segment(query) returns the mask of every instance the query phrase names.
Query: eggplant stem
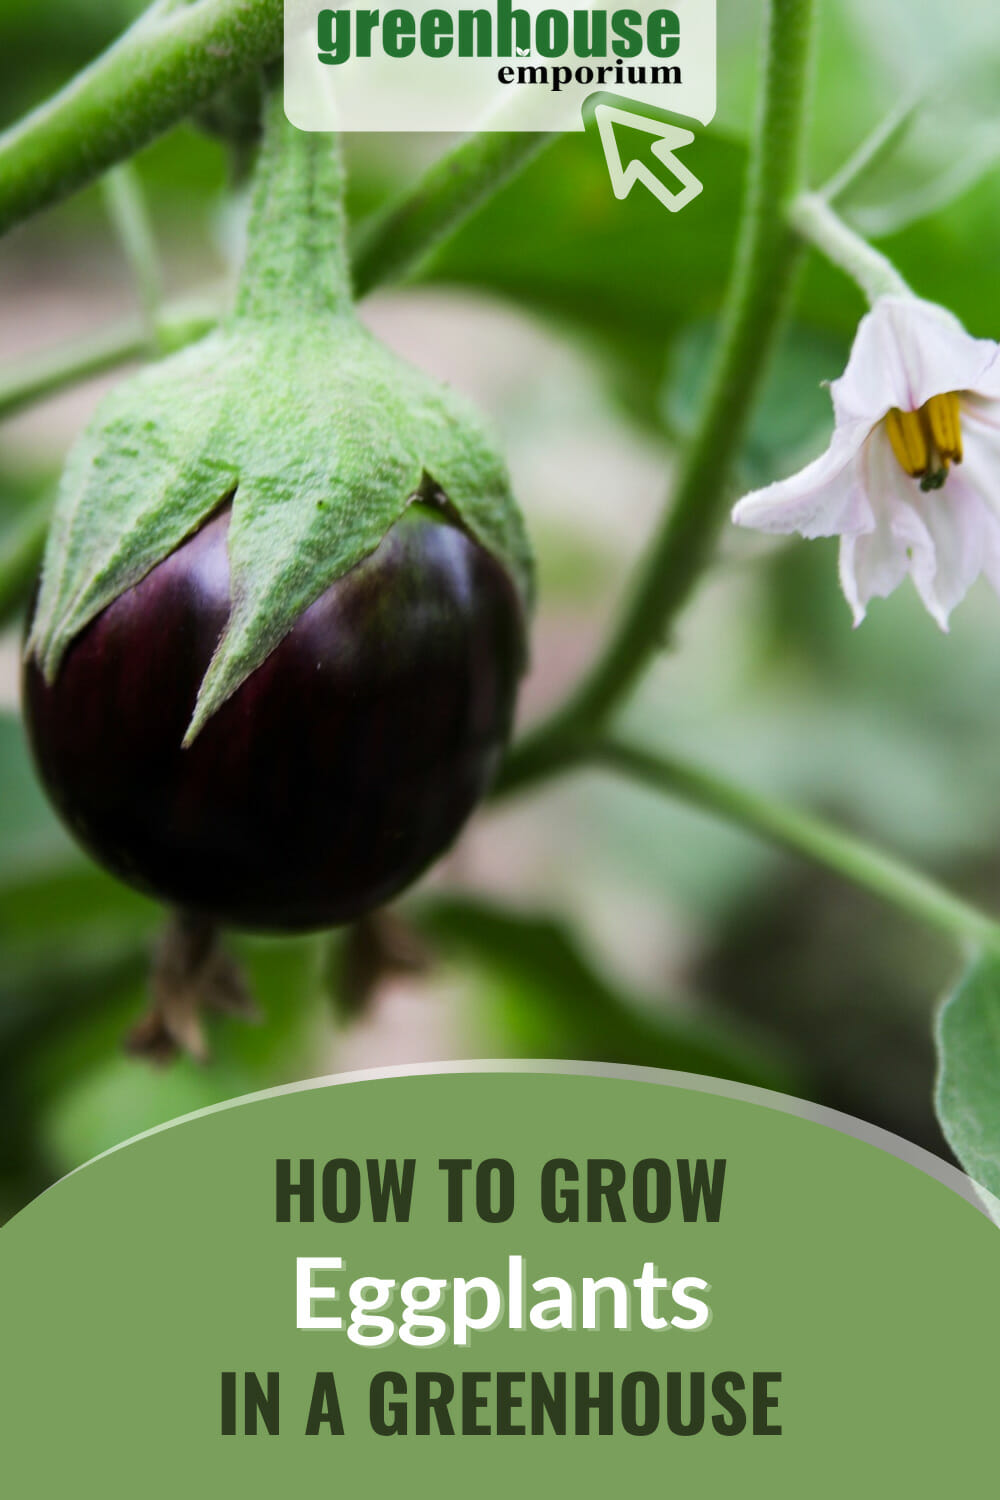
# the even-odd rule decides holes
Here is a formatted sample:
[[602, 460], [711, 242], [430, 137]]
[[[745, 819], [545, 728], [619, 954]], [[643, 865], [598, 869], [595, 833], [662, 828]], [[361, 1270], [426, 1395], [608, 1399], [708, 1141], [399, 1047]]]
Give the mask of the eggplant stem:
[[222, 947], [218, 925], [205, 917], [185, 911], [171, 913], [154, 953], [150, 980], [151, 1002], [149, 1011], [130, 1033], [125, 1044], [129, 1053], [163, 1065], [184, 1054], [200, 1063], [208, 1063], [210, 1055], [204, 1024], [206, 1013], [218, 1013], [254, 1023], [261, 1019], [240, 964]]

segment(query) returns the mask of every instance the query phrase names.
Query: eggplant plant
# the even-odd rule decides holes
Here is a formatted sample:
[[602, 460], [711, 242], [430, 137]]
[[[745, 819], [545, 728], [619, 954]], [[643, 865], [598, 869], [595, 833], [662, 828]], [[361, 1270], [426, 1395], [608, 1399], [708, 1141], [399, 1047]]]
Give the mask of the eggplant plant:
[[[387, 907], [455, 843], [478, 804], [537, 793], [559, 778], [588, 768], [705, 812], [815, 865], [940, 935], [970, 966], [940, 1023], [939, 1117], [954, 1149], [992, 1191], [1000, 1193], [1000, 1111], [990, 1038], [1000, 1033], [1000, 921], [934, 877], [834, 821], [757, 791], [626, 727], [625, 710], [665, 647], [683, 648], [678, 622], [737, 526], [839, 541], [839, 579], [856, 625], [907, 581], [943, 630], [979, 575], [1000, 586], [997, 419], [1000, 352], [971, 307], [949, 309], [912, 252], [906, 277], [885, 251], [908, 200], [878, 206], [885, 245], [867, 240], [858, 195], [905, 138], [915, 107], [887, 118], [820, 188], [807, 173], [816, 0], [764, 0], [760, 109], [744, 153], [732, 272], [717, 298], [685, 289], [718, 248], [710, 238], [670, 273], [660, 251], [684, 226], [648, 218], [631, 275], [620, 258], [603, 265], [601, 286], [573, 281], [578, 257], [613, 205], [595, 136], [579, 144], [559, 192], [534, 217], [557, 240], [559, 214], [586, 203], [545, 266], [548, 304], [561, 311], [577, 296], [647, 425], [671, 405], [653, 391], [661, 309], [717, 307], [707, 359], [682, 392], [686, 420], [668, 423], [677, 458], [669, 498], [591, 660], [563, 698], [510, 744], [536, 601], [533, 558], [503, 457], [483, 418], [462, 399], [388, 351], [358, 318], [355, 299], [442, 256], [539, 157], [565, 149], [544, 134], [485, 132], [461, 140], [362, 225], [349, 225], [339, 141], [294, 131], [280, 106], [281, 5], [277, 0], [162, 0], [52, 100], [0, 134], [0, 234], [101, 179], [135, 275], [146, 320], [0, 373], [0, 418], [140, 355], [145, 365], [111, 392], [70, 451], [53, 511], [44, 500], [0, 549], [0, 616], [23, 616], [22, 711], [41, 783], [71, 833], [95, 861], [172, 912], [154, 967], [154, 1013], [139, 1037], [146, 1052], [201, 1051], [200, 1008], [246, 1009], [246, 986], [218, 943], [220, 929], [291, 934], [349, 928], [354, 991], [364, 999], [368, 972], [399, 961], [395, 943], [372, 937]], [[187, 118], [238, 132], [240, 163], [257, 147], [247, 246], [233, 295], [165, 306], [131, 158]], [[563, 934], [519, 916], [507, 945], [489, 922], [444, 908], [421, 919], [447, 945], [475, 929], [508, 974], [530, 948], [567, 992], [557, 1047], [566, 1054], [733, 1069], [724, 1048], [652, 1033], [632, 1006], [619, 1012]], [[806, 258], [822, 310], [854, 346], [842, 376], [833, 359], [825, 450], [789, 477], [793, 454], [757, 484], [746, 459]], [[518, 295], [522, 271], [514, 256], [493, 289]], [[633, 369], [621, 369], [621, 322], [631, 317]], [[718, 181], [735, 180], [734, 156], [719, 148]], [[531, 990], [532, 1006], [558, 1008], [544, 984]], [[720, 191], [710, 180], [689, 221]], [[499, 209], [488, 232], [506, 244]]]

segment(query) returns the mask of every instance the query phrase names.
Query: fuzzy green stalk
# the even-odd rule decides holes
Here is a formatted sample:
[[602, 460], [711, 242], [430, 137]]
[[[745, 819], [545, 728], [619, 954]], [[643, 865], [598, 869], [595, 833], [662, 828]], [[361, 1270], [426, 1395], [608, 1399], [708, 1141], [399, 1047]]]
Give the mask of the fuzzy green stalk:
[[163, 298], [164, 279], [154, 232], [140, 178], [134, 163], [126, 162], [113, 169], [103, 180], [102, 187], [108, 214], [131, 272], [148, 331], [154, 339]]
[[287, 122], [280, 84], [270, 91], [265, 104], [264, 133], [256, 172], [246, 252], [233, 310], [233, 319], [284, 319], [292, 306], [314, 315], [353, 313], [344, 203], [345, 177], [339, 138], [331, 134], [302, 132]]
[[892, 263], [846, 223], [821, 194], [807, 193], [800, 196], [791, 206], [790, 223], [803, 239], [814, 247], [858, 285], [870, 304], [883, 296], [913, 296], [912, 291]]

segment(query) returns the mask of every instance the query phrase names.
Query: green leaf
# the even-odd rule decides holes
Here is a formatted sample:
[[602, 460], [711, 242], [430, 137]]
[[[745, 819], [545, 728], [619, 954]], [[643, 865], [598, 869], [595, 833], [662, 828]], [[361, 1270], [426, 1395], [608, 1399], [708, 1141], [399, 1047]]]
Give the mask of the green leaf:
[[941, 1010], [937, 1026], [939, 1062], [936, 1109], [946, 1137], [966, 1171], [980, 1187], [1000, 1199], [1000, 958], [989, 956], [975, 960]]
[[632, 994], [599, 971], [563, 922], [551, 917], [515, 912], [490, 904], [455, 898], [436, 901], [420, 908], [417, 918], [422, 930], [445, 946], [449, 961], [456, 960], [471, 980], [476, 1028], [492, 1020], [496, 1034], [484, 1039], [507, 1056], [569, 1058], [644, 1065], [723, 1077], [774, 1088], [790, 1087], [788, 1073], [751, 1037], [694, 1015], [664, 998]]
[[162, 909], [75, 854], [69, 854], [67, 859], [0, 881], [0, 939], [6, 947], [22, 950], [34, 946], [44, 949], [78, 934], [93, 934], [97, 940], [124, 941], [149, 932], [162, 914]]

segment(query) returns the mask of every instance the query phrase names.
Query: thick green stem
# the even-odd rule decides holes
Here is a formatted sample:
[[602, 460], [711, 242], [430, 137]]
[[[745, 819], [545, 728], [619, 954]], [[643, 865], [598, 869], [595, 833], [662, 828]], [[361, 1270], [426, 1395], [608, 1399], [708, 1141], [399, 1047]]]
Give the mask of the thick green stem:
[[656, 790], [701, 808], [832, 871], [931, 926], [936, 927], [967, 943], [1000, 952], [1000, 923], [908, 865], [860, 839], [844, 833], [812, 815], [750, 791], [715, 774], [672, 756], [650, 753], [616, 738], [599, 743], [593, 751], [593, 761]]
[[396, 281], [418, 266], [431, 250], [557, 136], [551, 134], [523, 132], [489, 132], [470, 136], [436, 162], [424, 176], [418, 192], [408, 192], [376, 217], [361, 233], [354, 258], [355, 284], [359, 297], [376, 285]]
[[266, 104], [264, 136], [256, 169], [247, 248], [234, 310], [235, 318], [284, 319], [293, 308], [310, 316], [349, 313], [353, 310], [350, 269], [347, 252], [343, 162], [337, 136], [302, 132], [286, 121], [280, 86], [271, 91]]
[[675, 498], [642, 562], [621, 615], [602, 653], [567, 704], [511, 755], [500, 782], [503, 791], [554, 772], [582, 739], [597, 730], [633, 689], [652, 656], [660, 650], [677, 615], [710, 557], [729, 510], [726, 484], [788, 303], [799, 251], [798, 239], [787, 220], [788, 208], [801, 189], [814, 0], [771, 0], [768, 11], [767, 56], [763, 100], [748, 186], [741, 243], [726, 305], [720, 343], [701, 417], [679, 481]]
[[872, 304], [882, 296], [913, 296], [911, 290], [891, 262], [844, 222], [823, 196], [811, 192], [800, 196], [791, 207], [790, 220], [796, 231], [856, 283]]
[[0, 233], [79, 189], [136, 152], [216, 93], [221, 86], [280, 54], [283, 35], [283, 0], [199, 0], [183, 6], [155, 8], [55, 97], [0, 136]]

